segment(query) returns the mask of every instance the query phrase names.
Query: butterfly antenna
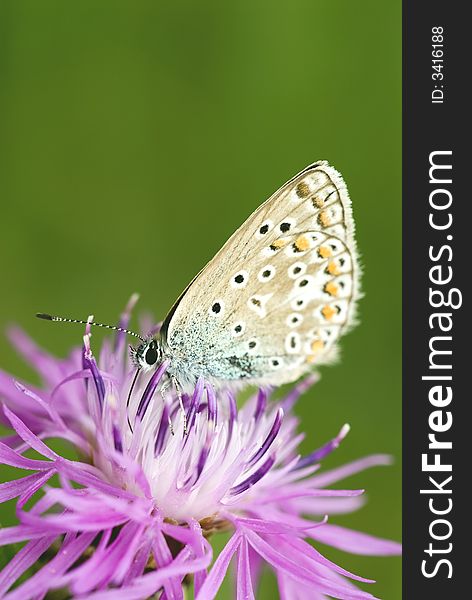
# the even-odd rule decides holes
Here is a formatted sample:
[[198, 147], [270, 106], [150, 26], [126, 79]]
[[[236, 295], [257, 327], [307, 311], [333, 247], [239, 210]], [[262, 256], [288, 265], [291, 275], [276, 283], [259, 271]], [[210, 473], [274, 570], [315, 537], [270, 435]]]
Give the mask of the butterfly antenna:
[[105, 324], [100, 323], [92, 321], [82, 320], [50, 315], [46, 313], [36, 313], [36, 317], [41, 319], [46, 320], [57, 322], [73, 323], [89, 325], [105, 328], [125, 333], [140, 339], [141, 341], [146, 342], [145, 338], [138, 334], [122, 327]]

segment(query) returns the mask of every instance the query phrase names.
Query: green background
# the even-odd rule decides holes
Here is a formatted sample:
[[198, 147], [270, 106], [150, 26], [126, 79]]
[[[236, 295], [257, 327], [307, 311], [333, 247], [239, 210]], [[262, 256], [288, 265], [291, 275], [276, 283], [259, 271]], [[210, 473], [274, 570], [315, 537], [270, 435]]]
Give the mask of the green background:
[[[1, 268], [0, 327], [19, 323], [47, 348], [62, 355], [81, 338], [81, 329], [51, 325], [32, 318], [38, 310], [113, 322], [132, 291], [141, 292], [140, 306], [162, 317], [183, 287], [255, 208], [286, 180], [313, 160], [326, 158], [344, 174], [352, 198], [364, 271], [360, 326], [342, 341], [342, 363], [323, 369], [322, 380], [298, 405], [306, 434], [306, 452], [335, 434], [345, 421], [353, 429], [339, 450], [326, 461], [329, 467], [369, 453], [388, 452], [395, 456], [395, 466], [365, 472], [346, 481], [350, 486], [367, 488], [369, 504], [358, 512], [332, 521], [394, 539], [401, 535], [401, 2], [293, 0], [289, 2], [89, 1], [0, 1], [0, 135]], [[400, 558], [355, 557], [324, 548], [325, 554], [358, 573], [379, 580], [371, 591], [385, 600], [400, 599]], [[1, 338], [1, 367], [22, 376], [31, 374]], [[260, 598], [275, 597], [272, 578], [264, 581]], [[12, 505], [1, 521], [12, 522]]]

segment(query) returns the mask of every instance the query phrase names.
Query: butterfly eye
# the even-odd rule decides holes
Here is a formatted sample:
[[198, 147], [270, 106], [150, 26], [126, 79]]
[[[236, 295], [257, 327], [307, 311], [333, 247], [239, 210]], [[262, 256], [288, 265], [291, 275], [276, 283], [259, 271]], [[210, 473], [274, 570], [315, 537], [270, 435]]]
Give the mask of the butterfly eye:
[[148, 349], [147, 349], [144, 357], [147, 364], [148, 365], [153, 365], [157, 362], [158, 358], [158, 351], [155, 343], [154, 342], [149, 345]]

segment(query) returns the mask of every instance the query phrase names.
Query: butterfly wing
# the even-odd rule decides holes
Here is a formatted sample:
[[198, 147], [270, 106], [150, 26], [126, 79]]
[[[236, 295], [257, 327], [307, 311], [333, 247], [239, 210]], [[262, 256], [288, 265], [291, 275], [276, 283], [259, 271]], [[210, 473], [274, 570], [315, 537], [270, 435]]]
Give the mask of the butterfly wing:
[[279, 384], [295, 380], [314, 364], [326, 363], [332, 358], [340, 335], [353, 323], [356, 304], [359, 293], [359, 273], [350, 200], [342, 176], [324, 160], [309, 166], [284, 185], [253, 213], [190, 284], [173, 307], [163, 325], [164, 340], [178, 377], [184, 372], [190, 379], [202, 375], [217, 382], [243, 380], [258, 383]]

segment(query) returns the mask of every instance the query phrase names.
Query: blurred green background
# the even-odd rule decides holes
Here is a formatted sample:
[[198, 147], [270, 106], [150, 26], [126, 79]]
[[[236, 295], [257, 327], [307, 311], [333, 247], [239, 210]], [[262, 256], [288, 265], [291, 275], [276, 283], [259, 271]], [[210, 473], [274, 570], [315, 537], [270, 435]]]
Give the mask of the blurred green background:
[[[248, 2], [83, 0], [79, 2], [2, 0], [0, 4], [0, 191], [1, 213], [0, 252], [1, 270], [0, 327], [18, 322], [47, 348], [62, 355], [81, 339], [82, 329], [49, 325], [32, 317], [37, 310], [82, 317], [92, 313], [100, 320], [113, 323], [133, 290], [141, 293], [140, 306], [162, 318], [181, 290], [252, 211], [286, 180], [315, 159], [326, 158], [343, 173], [351, 193], [364, 268], [361, 325], [342, 341], [342, 363], [323, 369], [322, 380], [297, 406], [307, 434], [306, 452], [335, 434], [345, 421], [353, 429], [339, 450], [326, 461], [329, 467], [369, 453], [388, 452], [395, 456], [395, 465], [352, 477], [347, 484], [367, 489], [369, 504], [358, 512], [332, 521], [394, 539], [400, 538], [401, 506], [401, 2], [310, 0]], [[379, 580], [371, 591], [385, 600], [400, 599], [400, 558], [355, 557], [324, 548], [326, 555], [359, 574]], [[23, 377], [30, 373], [1, 337], [1, 367]], [[273, 579], [265, 579], [259, 598], [276, 598]], [[13, 506], [1, 515], [2, 523], [13, 522]], [[199, 243], [186, 246], [180, 240], [194, 239], [197, 230]]]

